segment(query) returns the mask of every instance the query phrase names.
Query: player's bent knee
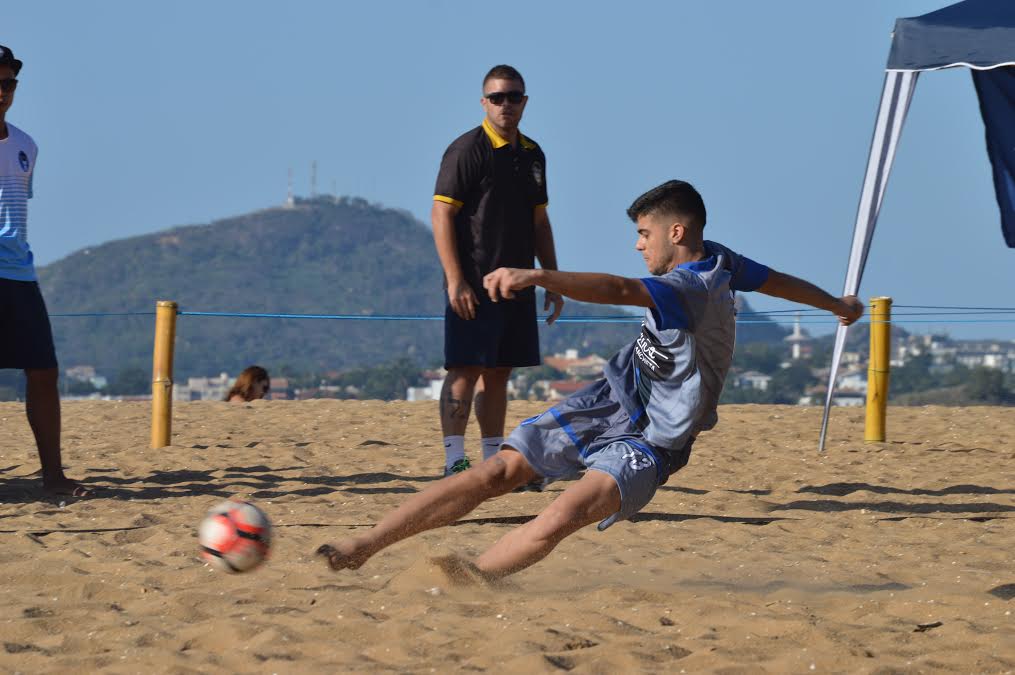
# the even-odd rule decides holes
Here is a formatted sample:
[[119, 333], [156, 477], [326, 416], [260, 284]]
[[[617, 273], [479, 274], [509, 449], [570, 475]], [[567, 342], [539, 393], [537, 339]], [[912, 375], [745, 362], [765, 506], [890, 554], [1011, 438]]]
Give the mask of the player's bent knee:
[[530, 465], [521, 454], [513, 450], [501, 450], [497, 454], [471, 469], [477, 473], [485, 490], [493, 494], [500, 494], [511, 490], [530, 481], [536, 476]]

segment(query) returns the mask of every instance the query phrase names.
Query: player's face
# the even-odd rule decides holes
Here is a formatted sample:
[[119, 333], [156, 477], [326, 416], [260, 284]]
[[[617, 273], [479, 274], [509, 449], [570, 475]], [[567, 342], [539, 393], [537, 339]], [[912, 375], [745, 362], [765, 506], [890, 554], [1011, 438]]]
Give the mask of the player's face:
[[[5, 114], [13, 102], [14, 98], [14, 89], [5, 87], [0, 87], [0, 115]], [[0, 82], [10, 79], [15, 78], [15, 74], [11, 66], [0, 66]]]
[[[480, 100], [489, 120], [496, 126], [502, 129], [512, 130], [517, 128], [519, 124], [528, 99], [524, 94], [524, 87], [519, 81], [507, 79], [491, 79], [484, 84], [484, 97]], [[490, 95], [495, 95], [491, 101]]]
[[672, 238], [673, 223], [671, 219], [666, 219], [650, 214], [638, 217], [636, 224], [638, 238], [636, 248], [643, 256], [649, 272], [653, 275], [662, 275], [673, 269], [676, 255], [676, 247]]

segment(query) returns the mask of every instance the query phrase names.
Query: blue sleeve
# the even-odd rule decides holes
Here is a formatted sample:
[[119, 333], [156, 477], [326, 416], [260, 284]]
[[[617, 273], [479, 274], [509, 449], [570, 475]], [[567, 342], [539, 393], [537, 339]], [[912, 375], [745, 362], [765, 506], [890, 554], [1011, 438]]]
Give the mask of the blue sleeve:
[[730, 288], [735, 291], [754, 291], [761, 287], [767, 280], [769, 275], [770, 269], [766, 266], [744, 256], [738, 256], [739, 263], [733, 272], [730, 283]]
[[718, 243], [706, 240], [705, 247], [710, 254], [721, 253], [725, 259], [725, 268], [731, 273], [730, 288], [734, 291], [755, 291], [767, 281], [770, 271], [768, 267], [751, 259], [741, 255]]
[[687, 303], [686, 282], [679, 276], [670, 274], [661, 277], [655, 276], [640, 279], [654, 302], [654, 307], [650, 308], [657, 327], [662, 330], [681, 329], [693, 330], [694, 323], [692, 313], [688, 310]]

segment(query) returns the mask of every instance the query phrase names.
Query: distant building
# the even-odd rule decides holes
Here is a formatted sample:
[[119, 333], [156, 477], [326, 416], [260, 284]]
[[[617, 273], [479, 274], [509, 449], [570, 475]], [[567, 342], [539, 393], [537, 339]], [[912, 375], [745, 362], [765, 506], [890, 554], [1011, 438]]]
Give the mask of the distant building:
[[101, 375], [97, 374], [96, 369], [90, 365], [78, 365], [65, 369], [64, 375], [67, 379], [79, 382], [89, 382], [94, 389], [99, 390], [104, 389], [108, 383], [107, 378]]
[[292, 399], [291, 385], [288, 378], [280, 377], [270, 377], [270, 384], [271, 388], [268, 398], [272, 400], [287, 400]]
[[596, 379], [602, 376], [607, 360], [600, 356], [593, 354], [581, 358], [577, 349], [571, 348], [562, 353], [544, 358], [544, 364], [578, 379]]
[[[832, 405], [838, 407], [863, 407], [866, 403], [866, 394], [855, 391], [842, 391], [836, 390], [832, 398]], [[798, 405], [824, 405], [827, 389], [823, 384], [807, 389], [804, 395], [798, 401]]]
[[94, 366], [88, 365], [78, 365], [65, 369], [64, 374], [70, 379], [83, 382], [88, 381], [97, 375]]
[[836, 390], [846, 392], [858, 392], [866, 395], [868, 385], [867, 372], [863, 367], [855, 367], [844, 371], [837, 379], [836, 384]]
[[448, 372], [442, 368], [436, 371], [426, 371], [421, 375], [426, 381], [426, 385], [419, 387], [409, 387], [406, 391], [406, 401], [415, 401], [439, 400], [444, 381]]
[[231, 387], [232, 381], [228, 374], [223, 372], [219, 376], [207, 377], [188, 378], [187, 384], [174, 386], [174, 401], [223, 400]]
[[772, 379], [771, 375], [752, 370], [737, 374], [733, 376], [733, 386], [737, 388], [745, 388], [763, 391], [767, 390]]
[[591, 383], [587, 381], [560, 380], [558, 381], [545, 381], [546, 399], [550, 401], [556, 401], [564, 399], [582, 389]]
[[813, 340], [807, 331], [801, 328], [801, 315], [797, 312], [792, 333], [784, 338], [784, 341], [791, 345], [791, 357], [794, 361], [811, 357], [813, 346], [812, 344]]

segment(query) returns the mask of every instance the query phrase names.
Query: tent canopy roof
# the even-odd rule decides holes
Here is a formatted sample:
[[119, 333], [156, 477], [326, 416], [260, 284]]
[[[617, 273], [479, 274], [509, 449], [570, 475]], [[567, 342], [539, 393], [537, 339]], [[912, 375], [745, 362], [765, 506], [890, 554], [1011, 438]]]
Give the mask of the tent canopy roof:
[[959, 66], [981, 69], [989, 69], [1004, 65], [1015, 65], [1015, 0], [966, 0], [919, 17], [897, 19], [887, 66], [887, 70], [928, 70]]

